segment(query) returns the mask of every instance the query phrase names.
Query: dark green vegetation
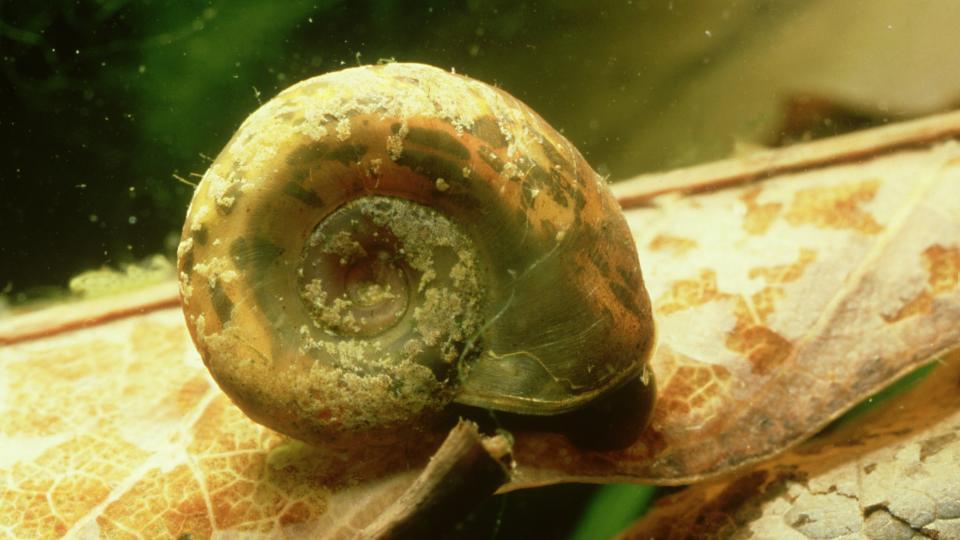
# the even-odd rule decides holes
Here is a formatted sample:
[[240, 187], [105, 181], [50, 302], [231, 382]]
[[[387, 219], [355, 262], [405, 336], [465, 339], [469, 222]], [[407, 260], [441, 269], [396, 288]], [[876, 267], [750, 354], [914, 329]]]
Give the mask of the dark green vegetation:
[[[697, 108], [687, 129], [662, 137], [662, 111], [675, 108], [676, 88], [685, 85], [716, 49], [736, 48], [748, 33], [744, 28], [784, 16], [757, 1], [707, 8], [663, 0], [616, 2], [601, 5], [576, 1], [530, 2], [471, 0], [460, 2], [378, 0], [261, 2], [257, 0], [195, 2], [102, 0], [56, 0], [49, 2], [4, 1], [0, 6], [0, 108], [0, 229], [0, 292], [16, 303], [40, 295], [42, 287], [64, 287], [70, 275], [105, 264], [116, 267], [158, 252], [171, 253], [192, 188], [174, 177], [195, 182], [247, 114], [292, 82], [343, 67], [388, 59], [429, 63], [499, 85], [526, 102], [571, 139], [600, 173], [621, 179], [640, 172], [724, 155], [732, 146], [733, 138], [712, 139], [704, 148], [690, 144], [704, 111]], [[656, 134], [654, 146], [643, 142], [646, 133]]]

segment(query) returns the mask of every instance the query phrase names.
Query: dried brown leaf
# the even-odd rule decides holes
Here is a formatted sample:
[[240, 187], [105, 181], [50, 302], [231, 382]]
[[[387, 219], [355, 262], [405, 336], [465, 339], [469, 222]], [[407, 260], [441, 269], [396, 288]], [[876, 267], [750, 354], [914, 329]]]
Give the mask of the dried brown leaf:
[[761, 467], [720, 481], [694, 486], [660, 501], [655, 508], [626, 534], [627, 538], [664, 540], [678, 538], [769, 538], [806, 540], [813, 538], [856, 539], [960, 538], [960, 352], [954, 353], [916, 387], [827, 435], [811, 441]]

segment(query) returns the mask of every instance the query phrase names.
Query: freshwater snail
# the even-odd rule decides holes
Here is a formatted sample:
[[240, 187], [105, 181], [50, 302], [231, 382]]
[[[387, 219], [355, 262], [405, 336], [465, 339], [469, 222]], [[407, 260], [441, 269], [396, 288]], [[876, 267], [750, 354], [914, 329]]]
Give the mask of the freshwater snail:
[[483, 83], [417, 63], [353, 68], [309, 79], [288, 88], [249, 116], [203, 177], [190, 205], [178, 254], [181, 295], [188, 327], [205, 363], [223, 390], [254, 420], [303, 441], [340, 446], [390, 443], [403, 433], [436, 424], [450, 402], [526, 415], [554, 415], [577, 409], [644, 375], [642, 388], [649, 393], [644, 367], [653, 343], [653, 322], [632, 238], [612, 194], [571, 143], [518, 100]]

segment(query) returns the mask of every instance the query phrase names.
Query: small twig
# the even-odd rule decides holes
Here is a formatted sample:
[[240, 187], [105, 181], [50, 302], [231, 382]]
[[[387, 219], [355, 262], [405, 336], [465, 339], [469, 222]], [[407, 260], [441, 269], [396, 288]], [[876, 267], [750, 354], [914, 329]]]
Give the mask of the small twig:
[[793, 146], [760, 151], [741, 157], [671, 171], [646, 174], [612, 184], [611, 188], [622, 208], [642, 206], [658, 196], [673, 193], [686, 194], [716, 190], [780, 175], [873, 158], [907, 148], [922, 148], [936, 142], [960, 137], [960, 112], [953, 112], [819, 140]]
[[475, 422], [461, 420], [451, 431], [421, 474], [400, 498], [360, 533], [359, 538], [430, 538], [450, 527], [509, 480], [512, 462], [510, 441], [503, 435], [487, 437], [481, 435]]
[[63, 332], [96, 325], [129, 316], [140, 315], [156, 310], [175, 307], [179, 304], [178, 288], [176, 281], [169, 281], [120, 295], [64, 303], [32, 312], [0, 319], [0, 346], [47, 337]]

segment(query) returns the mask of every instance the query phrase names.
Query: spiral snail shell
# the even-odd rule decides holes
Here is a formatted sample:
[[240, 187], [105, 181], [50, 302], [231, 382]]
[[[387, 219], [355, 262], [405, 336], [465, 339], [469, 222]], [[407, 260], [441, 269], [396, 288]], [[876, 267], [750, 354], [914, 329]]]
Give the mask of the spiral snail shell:
[[632, 237], [609, 189], [571, 144], [526, 106], [500, 89], [425, 65], [397, 63], [353, 68], [305, 80], [285, 90], [248, 117], [202, 178], [191, 202], [177, 255], [182, 301], [190, 332], [207, 367], [223, 390], [254, 420], [301, 440], [341, 446], [390, 443], [401, 432], [435, 424], [451, 402], [523, 414], [550, 415], [573, 410], [640, 376], [653, 344], [653, 323]]

